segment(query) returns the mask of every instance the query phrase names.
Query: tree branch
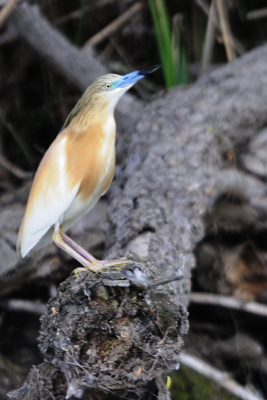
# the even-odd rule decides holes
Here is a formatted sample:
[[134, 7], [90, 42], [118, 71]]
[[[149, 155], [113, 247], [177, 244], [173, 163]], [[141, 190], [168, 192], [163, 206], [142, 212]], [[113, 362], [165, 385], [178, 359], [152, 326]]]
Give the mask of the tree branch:
[[200, 359], [192, 355], [187, 354], [186, 352], [181, 352], [180, 359], [181, 363], [190, 368], [196, 371], [202, 375], [212, 380], [224, 388], [231, 393], [243, 400], [264, 400], [262, 396], [253, 392], [249, 389], [242, 386], [235, 381], [230, 377], [228, 373], [223, 372], [212, 366]]
[[267, 316], [267, 306], [256, 302], [246, 302], [232, 297], [212, 294], [208, 293], [191, 293], [189, 297], [190, 302], [194, 303], [210, 305], [226, 307], [227, 308], [243, 311], [265, 317]]

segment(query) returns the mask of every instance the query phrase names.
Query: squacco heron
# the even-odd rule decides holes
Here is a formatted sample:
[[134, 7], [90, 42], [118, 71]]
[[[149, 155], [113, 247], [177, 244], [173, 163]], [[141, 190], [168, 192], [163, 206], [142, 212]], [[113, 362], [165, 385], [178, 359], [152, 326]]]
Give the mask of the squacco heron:
[[23, 220], [19, 232], [17, 245], [23, 258], [34, 248], [38, 249], [53, 241], [59, 247], [65, 251], [85, 267], [81, 270], [88, 269], [96, 272], [108, 267], [125, 263], [125, 260], [97, 260], [64, 233], [96, 204], [99, 199], [107, 190], [114, 176], [115, 162], [115, 138], [116, 128], [114, 116], [114, 109], [121, 96], [139, 80], [156, 70], [159, 66], [154, 66], [122, 76], [114, 74], [108, 74], [97, 79], [87, 89], [67, 118], [60, 132], [45, 154], [37, 170], [32, 186]]

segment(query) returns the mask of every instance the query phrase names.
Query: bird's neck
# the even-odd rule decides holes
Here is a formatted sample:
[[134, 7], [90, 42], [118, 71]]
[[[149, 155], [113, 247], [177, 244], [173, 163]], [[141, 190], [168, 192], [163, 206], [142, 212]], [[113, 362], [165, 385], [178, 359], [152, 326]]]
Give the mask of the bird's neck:
[[96, 129], [93, 128], [97, 127], [102, 126], [103, 132], [115, 131], [114, 107], [112, 104], [106, 103], [95, 103], [93, 102], [86, 107], [81, 107], [73, 116], [68, 123], [68, 127], [79, 136]]

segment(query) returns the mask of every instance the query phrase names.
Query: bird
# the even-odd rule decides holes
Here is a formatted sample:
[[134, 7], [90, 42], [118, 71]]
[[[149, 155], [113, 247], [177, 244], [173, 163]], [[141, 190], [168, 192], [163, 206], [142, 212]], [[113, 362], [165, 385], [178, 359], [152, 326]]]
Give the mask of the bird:
[[17, 248], [23, 258], [33, 249], [37, 250], [53, 241], [59, 247], [79, 262], [83, 267], [79, 270], [90, 270], [96, 273], [112, 266], [125, 264], [126, 259], [110, 260], [98, 260], [64, 233], [95, 205], [101, 196], [105, 194], [113, 179], [115, 167], [115, 143], [116, 125], [114, 117], [114, 111], [117, 103], [121, 96], [139, 80], [158, 69], [161, 65], [155, 65], [150, 67], [129, 73], [123, 76], [111, 73], [98, 78], [88, 87], [68, 116], [61, 130], [44, 155], [36, 172], [28, 199], [24, 216], [18, 233]]

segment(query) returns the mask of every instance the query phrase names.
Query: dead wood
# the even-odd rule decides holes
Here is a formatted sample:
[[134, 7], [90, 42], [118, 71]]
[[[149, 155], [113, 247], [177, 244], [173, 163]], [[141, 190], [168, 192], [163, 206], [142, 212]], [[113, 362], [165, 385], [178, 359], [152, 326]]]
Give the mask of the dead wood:
[[173, 291], [171, 285], [160, 285], [149, 290], [140, 288], [140, 282], [155, 283], [161, 272], [150, 263], [133, 257], [129, 266], [118, 270], [108, 271], [100, 275], [92, 273], [86, 275], [82, 274], [78, 279], [74, 275], [60, 285], [58, 297], [49, 301], [47, 313], [41, 318], [40, 349], [45, 359], [45, 363], [31, 371], [26, 384], [21, 390], [10, 394], [8, 398], [19, 399], [27, 397], [34, 399], [38, 391], [43, 399], [76, 397], [81, 398], [111, 398], [108, 396], [125, 396], [129, 399], [139, 397], [145, 392], [147, 383], [166, 369], [174, 369], [177, 364], [182, 344], [182, 335], [187, 331], [187, 312], [183, 305], [177, 305], [172, 301]]

